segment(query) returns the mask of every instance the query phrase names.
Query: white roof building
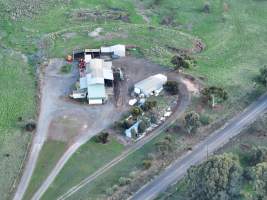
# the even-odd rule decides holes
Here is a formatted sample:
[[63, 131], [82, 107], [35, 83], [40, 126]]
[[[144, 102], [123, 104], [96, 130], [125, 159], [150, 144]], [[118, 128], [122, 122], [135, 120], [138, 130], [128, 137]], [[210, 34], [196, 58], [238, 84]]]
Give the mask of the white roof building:
[[152, 76], [151, 76], [139, 82], [134, 85], [134, 90], [136, 94], [144, 94], [145, 96], [149, 96], [152, 94], [157, 93], [162, 90], [163, 86], [167, 81], [167, 77], [165, 75], [161, 74], [157, 74]]
[[100, 59], [91, 59], [86, 65], [86, 76], [84, 77], [80, 77], [80, 89], [86, 89], [87, 87], [87, 96], [89, 104], [102, 104], [107, 97], [105, 89], [105, 80], [113, 80], [114, 78], [113, 79], [112, 63], [110, 62], [104, 62], [104, 60]]
[[113, 51], [114, 55], [121, 57], [125, 57], [126, 55], [126, 49], [125, 45], [118, 44], [118, 45], [111, 46], [107, 47], [101, 47], [101, 53], [112, 53]]

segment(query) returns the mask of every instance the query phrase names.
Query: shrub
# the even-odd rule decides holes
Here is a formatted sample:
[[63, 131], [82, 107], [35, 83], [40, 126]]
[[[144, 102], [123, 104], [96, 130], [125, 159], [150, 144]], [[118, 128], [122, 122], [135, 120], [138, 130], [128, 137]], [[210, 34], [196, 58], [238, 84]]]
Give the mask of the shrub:
[[145, 118], [139, 123], [138, 128], [138, 133], [144, 133], [147, 128], [149, 127], [150, 123], [148, 119]]
[[210, 3], [209, 2], [205, 2], [203, 8], [203, 12], [206, 13], [210, 13]]
[[173, 56], [171, 60], [171, 63], [174, 65], [175, 69], [188, 68], [190, 67], [190, 62], [186, 60], [184, 56], [178, 54], [178, 55]]
[[144, 111], [148, 111], [152, 109], [157, 106], [157, 101], [147, 101], [143, 104], [142, 108]]
[[143, 160], [143, 166], [146, 170], [150, 168], [152, 165], [152, 161], [150, 160]]
[[197, 129], [200, 125], [200, 118], [199, 114], [193, 111], [190, 112], [185, 115], [185, 128], [186, 128], [188, 133], [191, 134], [191, 133], [195, 133]]
[[260, 82], [266, 85], [267, 85], [267, 65], [265, 66], [264, 67], [260, 69], [260, 74], [259, 78]]
[[99, 143], [100, 143], [104, 144], [108, 142], [109, 133], [105, 132], [101, 132], [101, 133], [97, 135], [92, 138], [94, 142]]
[[142, 114], [142, 110], [138, 107], [136, 106], [132, 108], [131, 111], [132, 116], [136, 118]]
[[108, 188], [106, 191], [107, 196], [108, 195], [112, 195], [114, 192], [113, 188]]
[[206, 115], [200, 115], [200, 122], [202, 125], [206, 125], [210, 124], [210, 117]]
[[69, 73], [70, 73], [72, 66], [71, 64], [67, 64], [63, 66], [62, 66], [60, 70], [61, 73], [66, 73], [64, 74]]
[[130, 178], [122, 177], [120, 177], [119, 180], [119, 185], [122, 186], [129, 184], [130, 184], [131, 180]]
[[26, 124], [25, 127], [26, 131], [31, 132], [35, 130], [36, 128], [36, 124], [34, 122], [30, 122]]
[[172, 95], [174, 95], [178, 94], [179, 90], [178, 82], [174, 81], [167, 81], [167, 83], [163, 86], [166, 91]]

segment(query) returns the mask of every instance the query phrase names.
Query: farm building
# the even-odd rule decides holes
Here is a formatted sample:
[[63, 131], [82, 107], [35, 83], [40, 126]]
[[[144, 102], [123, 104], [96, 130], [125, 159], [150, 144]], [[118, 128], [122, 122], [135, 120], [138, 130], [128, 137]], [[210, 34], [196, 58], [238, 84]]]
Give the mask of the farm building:
[[[125, 135], [130, 138], [133, 138], [132, 131], [133, 129], [136, 134], [138, 133], [138, 127], [140, 123], [140, 121], [137, 121], [137, 122], [130, 127], [130, 128], [125, 130]], [[134, 136], [137, 137], [137, 136], [138, 135]]]
[[158, 74], [151, 76], [139, 82], [134, 85], [134, 92], [139, 95], [142, 94], [147, 97], [151, 95], [157, 94], [163, 89], [163, 85], [167, 82], [167, 78], [165, 75], [161, 74]]
[[75, 98], [84, 98], [84, 92], [87, 88], [87, 95], [88, 103], [91, 104], [103, 104], [107, 98], [105, 87], [107, 85], [112, 85], [113, 81], [113, 77], [112, 64], [111, 62], [105, 62], [104, 60], [100, 59], [92, 59], [87, 63], [86, 64], [86, 69], [84, 73], [80, 73], [79, 87], [79, 91], [73, 91], [72, 97]]
[[126, 56], [126, 49], [125, 45], [117, 44], [119, 45], [116, 45], [108, 47], [101, 47], [101, 53], [113, 53], [115, 56], [124, 57]]
[[105, 47], [102, 47], [98, 49], [91, 49], [77, 50], [73, 50], [73, 59], [76, 60], [84, 59], [86, 61], [84, 62], [88, 62], [92, 59], [100, 58], [101, 59], [108, 60], [113, 58], [124, 57], [126, 56], [126, 46], [124, 45], [119, 44], [117, 45]]

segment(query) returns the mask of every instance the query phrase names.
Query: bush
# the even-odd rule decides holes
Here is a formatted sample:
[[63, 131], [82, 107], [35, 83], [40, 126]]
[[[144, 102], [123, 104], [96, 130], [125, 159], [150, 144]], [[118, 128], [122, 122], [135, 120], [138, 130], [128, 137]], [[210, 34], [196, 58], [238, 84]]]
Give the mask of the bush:
[[149, 127], [150, 123], [148, 119], [144, 119], [139, 123], [138, 128], [138, 133], [144, 133], [148, 127]]
[[171, 63], [174, 65], [175, 69], [188, 68], [190, 67], [190, 62], [186, 60], [184, 56], [178, 54], [178, 55], [173, 56], [171, 60]]
[[131, 115], [135, 118], [136, 118], [142, 114], [142, 110], [138, 107], [136, 106], [132, 108], [131, 111]]
[[108, 142], [109, 133], [105, 132], [101, 132], [100, 134], [96, 135], [92, 138], [93, 141], [97, 143], [101, 143], [104, 144]]
[[255, 147], [251, 149], [250, 152], [248, 152], [245, 156], [245, 160], [250, 164], [248, 165], [253, 166], [257, 165], [257, 164], [262, 162], [267, 161], [267, 149], [262, 147], [259, 147], [255, 148]]
[[107, 196], [108, 195], [112, 195], [114, 192], [113, 188], [108, 188], [106, 191]]
[[163, 86], [166, 91], [172, 95], [174, 95], [178, 94], [179, 90], [178, 82], [174, 81], [167, 81], [167, 83]]
[[267, 65], [265, 66], [264, 67], [260, 69], [260, 74], [259, 78], [260, 82], [266, 85], [267, 85]]
[[185, 127], [188, 133], [188, 134], [195, 133], [198, 128], [200, 125], [200, 118], [199, 114], [194, 111], [193, 111], [186, 113], [185, 118]]
[[200, 115], [200, 123], [205, 126], [206, 125], [210, 124], [210, 117], [206, 115]]
[[152, 165], [152, 161], [150, 160], [143, 160], [143, 166], [146, 170], [150, 168]]
[[62, 66], [60, 70], [60, 72], [64, 74], [64, 73], [67, 74], [65, 73], [70, 73], [72, 66], [71, 64], [67, 64], [63, 66]]
[[144, 111], [148, 111], [154, 108], [155, 106], [156, 108], [157, 102], [158, 101], [147, 101], [143, 104], [142, 108]]
[[157, 122], [158, 121], [156, 116], [154, 115], [156, 114], [151, 114], [150, 117], [150, 121], [152, 124], [156, 124]]
[[119, 180], [119, 185], [122, 186], [129, 184], [130, 184], [131, 180], [130, 178], [122, 177], [120, 177]]
[[205, 2], [203, 8], [203, 12], [208, 13], [210, 13], [210, 3], [209, 2]]

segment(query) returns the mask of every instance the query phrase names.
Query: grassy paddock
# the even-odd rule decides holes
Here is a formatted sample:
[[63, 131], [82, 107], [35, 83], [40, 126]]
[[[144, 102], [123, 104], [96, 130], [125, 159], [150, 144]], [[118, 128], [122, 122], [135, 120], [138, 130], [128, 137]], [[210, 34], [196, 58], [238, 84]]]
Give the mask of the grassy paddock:
[[[147, 159], [151, 153], [155, 153], [156, 149], [155, 144], [164, 138], [167, 135], [163, 133], [154, 139], [150, 142], [144, 145], [142, 148], [135, 152], [112, 168], [112, 169], [106, 172], [99, 177], [93, 182], [80, 189], [77, 193], [73, 194], [69, 199], [86, 199], [90, 200], [97, 199], [107, 199], [106, 188], [110, 188], [119, 183], [119, 177], [129, 177], [131, 172], [145, 169], [143, 168], [143, 160]], [[179, 149], [185, 149], [187, 144], [184, 144], [180, 141], [181, 135], [173, 134], [172, 137], [174, 141], [175, 141], [173, 145], [175, 145], [174, 149], [178, 150]], [[46, 196], [44, 199], [54, 198], [54, 196]]]
[[83, 180], [86, 177], [93, 173], [102, 166], [106, 163], [110, 161], [122, 152], [124, 148], [124, 146], [116, 141], [113, 137], [107, 144], [96, 143], [91, 140], [81, 147], [79, 149], [70, 159], [59, 174], [55, 180], [49, 188], [45, 194], [42, 199], [55, 199], [65, 192], [71, 187]]
[[34, 117], [35, 109], [35, 97], [34, 92], [35, 90], [34, 79], [30, 71], [30, 67], [27, 62], [27, 58], [19, 53], [9, 50], [0, 49], [0, 89], [1, 93], [0, 98], [0, 154], [2, 157], [0, 164], [0, 169], [1, 173], [0, 182], [1, 187], [0, 192], [2, 198], [6, 199], [11, 189], [11, 185], [18, 177], [19, 170], [25, 157], [26, 150], [31, 137], [29, 133], [24, 132], [23, 128], [27, 121]]
[[36, 167], [30, 181], [30, 183], [24, 196], [23, 199], [27, 200], [30, 199], [40, 186], [42, 182], [46, 179], [47, 176], [53, 168], [62, 154], [63, 154], [66, 149], [66, 145], [65, 143], [56, 141], [49, 140], [45, 142], [41, 152], [40, 153], [37, 163]]

